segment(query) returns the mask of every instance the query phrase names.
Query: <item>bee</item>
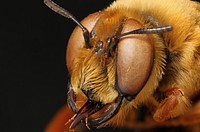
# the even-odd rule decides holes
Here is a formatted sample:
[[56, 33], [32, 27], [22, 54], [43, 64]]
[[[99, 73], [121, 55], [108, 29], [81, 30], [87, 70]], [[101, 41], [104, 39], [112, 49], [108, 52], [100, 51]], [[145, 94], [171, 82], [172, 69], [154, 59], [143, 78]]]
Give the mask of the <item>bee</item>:
[[[88, 128], [92, 127], [97, 128], [108, 126], [124, 127], [130, 124], [134, 127], [161, 125], [186, 125], [200, 122], [198, 107], [198, 97], [200, 93], [200, 7], [199, 3], [188, 0], [169, 0], [165, 1], [161, 0], [116, 0], [110, 6], [103, 10], [89, 15], [80, 22], [70, 13], [50, 0], [44, 0], [44, 3], [53, 10], [63, 16], [72, 20], [78, 25], [74, 30], [68, 42], [66, 58], [66, 63], [70, 76], [68, 91], [68, 104], [74, 114], [68, 121], [70, 130], [74, 128], [83, 121]], [[145, 109], [145, 115], [151, 119], [150, 124], [144, 118], [144, 122], [136, 122], [137, 110]], [[134, 115], [133, 120], [127, 121], [130, 116]], [[185, 121], [190, 118], [190, 121]]]

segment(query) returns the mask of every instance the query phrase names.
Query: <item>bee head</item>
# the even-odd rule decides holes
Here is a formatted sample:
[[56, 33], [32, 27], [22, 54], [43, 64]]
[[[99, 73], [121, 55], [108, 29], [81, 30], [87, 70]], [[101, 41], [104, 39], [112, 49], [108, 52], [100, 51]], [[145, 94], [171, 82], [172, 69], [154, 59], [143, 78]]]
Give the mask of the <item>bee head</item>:
[[[68, 43], [66, 60], [69, 73], [71, 77], [70, 79], [68, 97], [68, 103], [75, 113], [70, 128], [74, 128], [79, 123], [83, 121], [92, 126], [98, 126], [113, 117], [118, 112], [123, 100], [132, 100], [140, 92], [147, 81], [151, 71], [153, 59], [153, 53], [152, 42], [149, 36], [149, 34], [166, 32], [172, 30], [172, 26], [167, 26], [146, 28], [138, 21], [133, 18], [128, 18], [115, 12], [108, 13], [105, 11], [94, 13], [85, 18], [81, 23], [70, 13], [50, 0], [44, 0], [45, 4], [58, 13], [74, 21], [78, 25], [73, 32]], [[80, 98], [79, 96], [86, 97], [86, 101], [79, 106], [77, 105]]]

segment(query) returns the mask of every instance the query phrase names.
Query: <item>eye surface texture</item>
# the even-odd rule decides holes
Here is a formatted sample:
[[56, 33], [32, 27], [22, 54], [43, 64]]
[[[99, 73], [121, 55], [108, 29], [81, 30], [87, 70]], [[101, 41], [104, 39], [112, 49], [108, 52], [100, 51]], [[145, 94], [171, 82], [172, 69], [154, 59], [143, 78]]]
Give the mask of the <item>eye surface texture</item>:
[[[142, 88], [145, 84], [148, 78], [151, 71], [153, 59], [153, 51], [152, 40], [151, 40], [149, 35], [147, 34], [134, 34], [126, 36], [120, 38], [118, 45], [117, 58], [117, 83], [121, 92], [126, 95], [136, 95]], [[133, 19], [127, 19], [125, 23], [123, 28], [122, 33], [131, 31], [136, 29], [143, 28], [143, 26], [137, 21]]]

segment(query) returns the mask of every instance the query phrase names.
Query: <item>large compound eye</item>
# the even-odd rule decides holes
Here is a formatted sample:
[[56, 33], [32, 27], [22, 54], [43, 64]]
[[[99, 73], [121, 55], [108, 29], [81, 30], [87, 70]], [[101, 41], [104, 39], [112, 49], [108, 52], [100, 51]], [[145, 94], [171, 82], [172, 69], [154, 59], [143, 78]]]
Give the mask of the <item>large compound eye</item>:
[[[73, 62], [76, 57], [78, 54], [79, 50], [85, 46], [85, 42], [82, 29], [81, 28], [77, 26], [74, 30], [70, 37], [67, 48], [66, 58], [66, 62], [69, 73], [71, 74]], [[99, 18], [101, 16], [101, 12], [98, 12], [91, 14], [84, 19], [83, 20], [81, 23], [86, 27], [89, 32], [91, 32], [91, 31]]]
[[[133, 96], [137, 94], [143, 87], [148, 79], [149, 75], [151, 71], [153, 59], [153, 49], [152, 42], [150, 38], [150, 34], [129, 34], [131, 35], [124, 36], [121, 38], [118, 44], [117, 61], [117, 81], [120, 92], [124, 95], [129, 95]], [[122, 31], [122, 34], [136, 29], [144, 28], [141, 23], [133, 19], [127, 19]]]

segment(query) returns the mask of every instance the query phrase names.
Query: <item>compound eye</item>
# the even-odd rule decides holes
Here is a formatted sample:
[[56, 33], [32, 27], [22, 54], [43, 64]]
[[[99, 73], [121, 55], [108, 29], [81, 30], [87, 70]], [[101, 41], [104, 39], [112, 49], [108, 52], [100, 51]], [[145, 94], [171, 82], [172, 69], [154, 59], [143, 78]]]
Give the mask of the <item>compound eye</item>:
[[[73, 62], [76, 57], [79, 53], [80, 48], [84, 48], [85, 42], [83, 34], [83, 32], [80, 27], [77, 26], [72, 33], [69, 40], [66, 53], [66, 61], [68, 70], [71, 75], [71, 73], [73, 65]], [[101, 12], [97, 12], [92, 14], [91, 14], [81, 21], [82, 25], [84, 25], [90, 33], [90, 34], [92, 38], [94, 34], [95, 36], [95, 33], [91, 31], [95, 25], [97, 21], [100, 17], [101, 16]]]
[[[146, 83], [150, 74], [152, 68], [153, 56], [153, 49], [152, 42], [150, 38], [150, 34], [131, 34], [121, 38], [118, 44], [117, 59], [117, 78], [118, 88], [121, 93], [126, 97], [126, 95], [128, 95], [127, 97], [128, 101], [130, 99], [131, 101], [131, 96], [137, 95], [142, 89]], [[144, 28], [141, 23], [136, 20], [132, 19], [127, 19], [123, 28], [122, 33], [128, 32], [135, 29]]]

